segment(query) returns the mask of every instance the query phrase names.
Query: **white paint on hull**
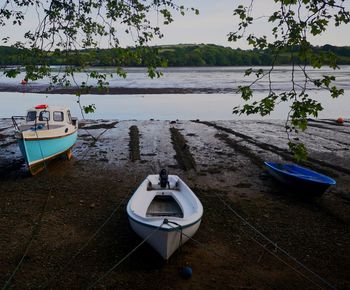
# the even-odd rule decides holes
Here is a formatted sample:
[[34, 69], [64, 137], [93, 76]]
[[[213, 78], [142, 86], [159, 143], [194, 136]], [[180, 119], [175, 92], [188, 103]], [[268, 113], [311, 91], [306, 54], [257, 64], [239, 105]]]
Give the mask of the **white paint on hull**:
[[[173, 230], [162, 230], [160, 229], [151, 235], [147, 242], [166, 260], [181, 246], [189, 240], [197, 231], [202, 220], [198, 220], [198, 222], [187, 227], [182, 230], [182, 239], [180, 242], [181, 232], [180, 227], [173, 226], [177, 228]], [[144, 239], [153, 232], [156, 228], [150, 227], [146, 224], [140, 224], [129, 218], [129, 221], [132, 228], [140, 237]]]
[[[165, 188], [161, 188], [158, 182], [158, 175], [149, 175], [141, 184], [129, 201], [127, 207], [127, 212], [129, 217], [129, 221], [133, 229], [140, 237], [144, 239], [152, 234], [147, 241], [164, 259], [168, 259], [175, 251], [191, 237], [195, 234], [199, 227], [203, 213], [203, 208], [201, 203], [197, 197], [187, 185], [177, 176], [173, 175], [169, 175], [169, 185]], [[180, 215], [174, 215], [174, 212], [160, 211], [156, 214], [148, 214], [147, 211], [152, 202], [157, 197], [167, 197], [177, 203], [182, 214]], [[164, 219], [170, 222], [164, 224]], [[153, 231], [160, 227], [156, 232], [152, 233]], [[179, 240], [182, 235], [182, 241]], [[183, 233], [181, 236], [181, 228]]]

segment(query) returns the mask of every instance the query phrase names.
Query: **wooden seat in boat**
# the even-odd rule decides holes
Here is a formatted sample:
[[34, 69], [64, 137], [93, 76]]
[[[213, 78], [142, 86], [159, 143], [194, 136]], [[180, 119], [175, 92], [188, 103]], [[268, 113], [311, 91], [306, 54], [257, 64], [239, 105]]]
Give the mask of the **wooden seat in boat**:
[[168, 195], [164, 196], [165, 195], [156, 195], [150, 204], [147, 210], [146, 215], [148, 217], [156, 216], [157, 217], [161, 216], [168, 217], [178, 217], [183, 218], [183, 213], [179, 205], [173, 197]]

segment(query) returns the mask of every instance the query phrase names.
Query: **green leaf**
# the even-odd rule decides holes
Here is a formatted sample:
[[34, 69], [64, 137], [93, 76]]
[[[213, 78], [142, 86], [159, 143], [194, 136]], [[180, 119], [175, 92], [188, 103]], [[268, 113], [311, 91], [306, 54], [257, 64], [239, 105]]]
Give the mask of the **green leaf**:
[[95, 104], [89, 104], [91, 105], [83, 106], [83, 109], [86, 114], [93, 113], [95, 112], [96, 108]]
[[304, 144], [302, 143], [297, 143], [289, 142], [288, 145], [296, 161], [299, 162], [307, 159], [308, 153], [308, 152]]

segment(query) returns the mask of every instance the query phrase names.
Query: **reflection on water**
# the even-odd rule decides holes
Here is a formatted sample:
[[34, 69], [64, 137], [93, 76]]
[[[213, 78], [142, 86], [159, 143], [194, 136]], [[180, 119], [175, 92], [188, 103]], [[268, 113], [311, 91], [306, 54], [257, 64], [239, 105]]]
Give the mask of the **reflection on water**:
[[[126, 120], [133, 119], [144, 120], [151, 119], [170, 120], [177, 119], [188, 120], [192, 119], [211, 120], [250, 119], [262, 119], [259, 115], [251, 116], [238, 116], [232, 115], [232, 108], [237, 105], [242, 104], [240, 96], [236, 94], [168, 94], [160, 95], [84, 95], [80, 98], [83, 105], [96, 104], [97, 111], [93, 114], [86, 115], [86, 118], [95, 119], [115, 119]], [[54, 105], [65, 105], [71, 108], [72, 112], [75, 116], [81, 117], [79, 107], [76, 101], [76, 97], [72, 95], [49, 95], [25, 93], [16, 93], [0, 92], [0, 118], [7, 118], [13, 115], [24, 115], [26, 110], [30, 107], [43, 103]], [[343, 96], [333, 101], [325, 91], [321, 93], [316, 91], [311, 92], [311, 96], [318, 100], [322, 101], [325, 110], [320, 114], [319, 118], [336, 118], [340, 116], [349, 118], [350, 114], [350, 92], [348, 89]], [[264, 117], [266, 119], [284, 119], [289, 109], [287, 104], [280, 104], [271, 115]], [[261, 98], [266, 96], [265, 92], [257, 92], [257, 98]]]

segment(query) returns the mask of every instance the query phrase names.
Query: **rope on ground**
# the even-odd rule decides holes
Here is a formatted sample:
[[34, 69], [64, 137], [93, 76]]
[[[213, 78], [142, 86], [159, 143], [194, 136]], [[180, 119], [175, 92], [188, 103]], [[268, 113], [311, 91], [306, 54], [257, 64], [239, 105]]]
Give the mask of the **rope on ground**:
[[[278, 246], [278, 245], [257, 229], [251, 224], [243, 217], [239, 214], [221, 197], [216, 192], [215, 194], [220, 201], [237, 217], [242, 221], [244, 225], [246, 225], [252, 229], [255, 232], [275, 247], [275, 249], [280, 251], [281, 252], [309, 273], [313, 275], [317, 278], [325, 285], [331, 289], [336, 290], [338, 289], [335, 286], [331, 284], [319, 275], [310, 269], [302, 263], [292, 256], [285, 250]], [[293, 270], [305, 278], [309, 281], [321, 288], [325, 288], [318, 284], [314, 281], [307, 277], [296, 269], [283, 260], [274, 253], [271, 251], [267, 249], [266, 245], [262, 244], [252, 237], [247, 233], [251, 239], [252, 239], [265, 249], [267, 251]]]
[[27, 255], [31, 245], [34, 240], [35, 236], [39, 233], [41, 226], [43, 217], [47, 207], [49, 199], [50, 196], [52, 191], [52, 187], [51, 187], [47, 194], [47, 196], [39, 217], [37, 222], [35, 222], [34, 228], [33, 228], [31, 236], [26, 246], [23, 254], [20, 260], [16, 266], [14, 270], [10, 276], [7, 280], [2, 288], [2, 290], [7, 290], [10, 286], [13, 278], [20, 268], [26, 256]]
[[[105, 131], [106, 131], [112, 128], [109, 128], [107, 129], [98, 136], [98, 137], [93, 136], [88, 130], [83, 127], [81, 129], [85, 130], [89, 136], [93, 138], [94, 142], [97, 142], [100, 136], [105, 133]], [[83, 120], [86, 120], [84, 113], [84, 108], [82, 107], [80, 99], [81, 95], [79, 95], [78, 98], [77, 104], [78, 104], [81, 114]], [[73, 75], [73, 80], [79, 89], [80, 88], [81, 88], [78, 84], [74, 78], [74, 76]]]
[[55, 275], [42, 287], [40, 285], [40, 288], [46, 288], [66, 270], [71, 263], [87, 246], [98, 234], [103, 228], [111, 219], [114, 215], [119, 209], [128, 197], [130, 193], [128, 193], [111, 213], [107, 218], [101, 225], [89, 238], [78, 250], [71, 258]]
[[[98, 234], [102, 229], [111, 219], [119, 209], [128, 197], [129, 197], [130, 193], [129, 193], [124, 196], [122, 200], [118, 205], [107, 218], [101, 225], [88, 239], [83, 245], [71, 258], [44, 286], [39, 285], [41, 286], [38, 287], [45, 289], [64, 272], [73, 261], [87, 246]], [[94, 142], [98, 141], [98, 140], [104, 133], [113, 128], [108, 128], [103, 131], [103, 132], [99, 134], [97, 138], [93, 138], [96, 140]], [[80, 160], [80, 161], [84, 160], [87, 155], [87, 154], [92, 147], [90, 146], [85, 150], [85, 154], [83, 156]], [[135, 174], [134, 177], [136, 177]]]
[[[5, 290], [9, 288], [11, 284], [13, 278], [20, 268], [33, 242], [35, 237], [38, 233], [41, 227], [42, 220], [48, 204], [49, 197], [53, 190], [53, 188], [50, 184], [50, 188], [47, 194], [47, 196], [43, 207], [38, 220], [35, 224], [30, 238], [25, 247], [24, 253], [23, 254], [20, 260], [13, 271], [10, 276], [6, 281], [1, 290]], [[40, 142], [38, 142], [39, 147], [42, 159], [46, 173], [48, 174], [48, 171], [46, 162]], [[99, 134], [97, 138], [92, 135], [92, 134], [88, 132], [90, 136], [94, 139], [94, 142], [97, 142], [100, 137], [107, 131], [112, 128], [108, 128]], [[86, 156], [88, 152], [91, 148], [91, 146], [84, 152], [86, 153], [82, 156], [84, 157], [79, 160], [83, 160]], [[109, 218], [111, 218], [115, 212], [119, 207], [120, 206], [118, 206]], [[39, 138], [37, 131], [35, 129], [35, 133], [38, 140]], [[122, 200], [124, 201], [126, 197]], [[83, 119], [85, 119], [84, 116]], [[86, 246], [85, 244], [84, 247]]]
[[[181, 234], [188, 238], [190, 240], [191, 240], [200, 246], [210, 254], [224, 259], [227, 259], [227, 256], [219, 253], [214, 248], [210, 247], [209, 247], [205, 244], [197, 240], [190, 236], [189, 236], [182, 231], [181, 232]], [[252, 280], [249, 278], [251, 275], [247, 270], [242, 267], [241, 270], [246, 273], [249, 280]], [[168, 222], [168, 225], [177, 231], [180, 231], [178, 228], [171, 226]], [[270, 285], [264, 281], [263, 282], [265, 285], [266, 283], [268, 287], [271, 288], [271, 285]]]
[[226, 258], [226, 256], [219, 253], [214, 249], [209, 247], [203, 243], [197, 240], [192, 237], [191, 237], [184, 233], [182, 229], [181, 230], [181, 226], [179, 227], [175, 227], [170, 224], [170, 223], [174, 223], [175, 224], [174, 222], [168, 221], [168, 223], [167, 223], [170, 227], [179, 232], [184, 236], [193, 241], [197, 244], [200, 245], [203, 249], [207, 250], [208, 253], [215, 255], [221, 258]]
[[[43, 206], [39, 216], [39, 218], [37, 222], [35, 222], [33, 230], [29, 240], [28, 241], [25, 247], [25, 249], [20, 260], [17, 264], [14, 270], [10, 276], [6, 281], [2, 289], [3, 290], [5, 290], [9, 288], [11, 284], [12, 280], [18, 271], [21, 267], [28, 252], [36, 235], [39, 233], [41, 226], [43, 217], [46, 210], [48, 204], [49, 198], [53, 190], [52, 186], [49, 183], [49, 189], [47, 193], [46, 199]], [[37, 140], [39, 147], [42, 159], [46, 173], [48, 174], [48, 171], [46, 161], [44, 157], [41, 145], [39, 141], [39, 140]], [[35, 127], [35, 132], [37, 139], [39, 139], [39, 137], [36, 129]]]
[[[82, 247], [78, 249], [78, 250], [65, 265], [55, 274], [54, 275], [44, 286], [40, 285], [39, 288], [45, 289], [49, 287], [53, 281], [57, 279], [68, 267], [73, 261], [76, 257], [80, 255], [80, 254], [87, 246], [98, 234], [102, 229], [110, 220], [115, 214], [128, 197], [129, 197], [130, 193], [129, 193], [124, 196], [122, 200], [118, 205], [101, 225], [88, 239], [83, 245]], [[80, 159], [80, 161], [84, 160], [88, 152], [92, 147], [88, 147], [85, 152], [84, 156]], [[97, 141], [99, 137], [100, 137], [107, 131], [112, 128], [108, 128], [99, 135], [95, 140]]]
[[305, 275], [297, 269], [285, 261], [275, 253], [267, 248], [267, 245], [265, 245], [261, 243], [257, 240], [252, 237], [247, 233], [250, 239], [251, 239], [260, 246], [266, 251], [272, 255], [278, 260], [294, 271], [301, 276], [316, 286], [321, 289], [324, 289], [324, 287], [320, 285]]
[[[98, 141], [101, 136], [109, 130], [113, 128], [107, 128], [96, 137], [94, 137], [90, 132], [89, 135], [95, 140], [91, 143], [95, 144]], [[87, 155], [87, 154], [90, 150], [93, 147], [90, 145], [89, 144], [87, 149], [86, 149], [84, 154], [81, 159], [78, 160], [80, 161], [84, 160]], [[86, 130], [85, 128], [84, 130]]]
[[89, 290], [93, 288], [95, 286], [106, 277], [114, 270], [120, 265], [130, 256], [143, 244], [154, 234], [163, 226], [164, 222], [162, 222], [162, 224], [147, 235], [145, 239], [143, 240], [126, 255], [120, 260], [104, 274], [98, 279], [87, 287], [86, 289]]

